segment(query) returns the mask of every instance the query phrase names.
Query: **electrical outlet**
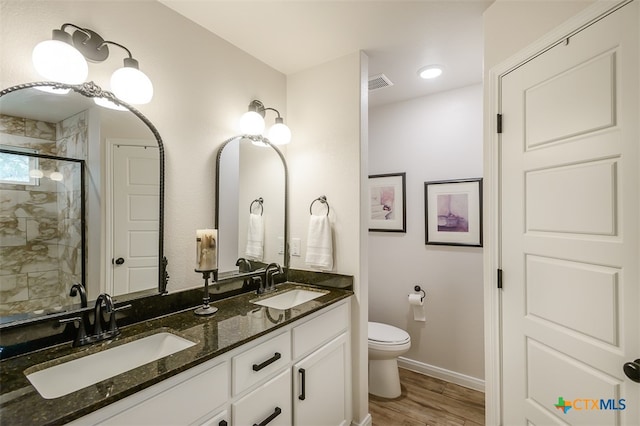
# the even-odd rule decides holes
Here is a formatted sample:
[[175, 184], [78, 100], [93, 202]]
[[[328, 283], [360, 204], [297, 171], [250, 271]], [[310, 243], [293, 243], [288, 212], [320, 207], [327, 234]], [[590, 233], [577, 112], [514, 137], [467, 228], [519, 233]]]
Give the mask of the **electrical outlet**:
[[284, 254], [284, 237], [277, 237], [278, 243], [278, 254]]
[[294, 256], [300, 256], [301, 244], [301, 239], [299, 238], [292, 238], [291, 255]]

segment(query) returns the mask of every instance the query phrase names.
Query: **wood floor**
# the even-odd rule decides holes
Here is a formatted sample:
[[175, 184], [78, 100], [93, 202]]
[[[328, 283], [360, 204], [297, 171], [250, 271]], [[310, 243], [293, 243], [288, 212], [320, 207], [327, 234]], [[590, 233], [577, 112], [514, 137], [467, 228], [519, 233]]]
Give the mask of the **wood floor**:
[[400, 368], [400, 376], [402, 393], [400, 397], [393, 399], [385, 399], [369, 394], [369, 410], [371, 414], [373, 426], [434, 426], [439, 425], [473, 426], [484, 425], [485, 410], [484, 405], [484, 393], [470, 389], [441, 380]]

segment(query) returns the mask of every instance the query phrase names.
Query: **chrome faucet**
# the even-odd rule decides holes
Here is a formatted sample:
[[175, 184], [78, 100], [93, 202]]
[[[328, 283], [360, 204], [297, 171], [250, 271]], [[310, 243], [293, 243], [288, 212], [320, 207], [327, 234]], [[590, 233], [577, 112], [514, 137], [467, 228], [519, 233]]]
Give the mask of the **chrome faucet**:
[[[273, 276], [278, 274], [282, 274], [283, 270], [281, 266], [277, 263], [269, 263], [265, 268], [264, 277], [264, 281], [265, 293], [275, 291], [275, 286]], [[270, 271], [274, 271], [271, 274]]]

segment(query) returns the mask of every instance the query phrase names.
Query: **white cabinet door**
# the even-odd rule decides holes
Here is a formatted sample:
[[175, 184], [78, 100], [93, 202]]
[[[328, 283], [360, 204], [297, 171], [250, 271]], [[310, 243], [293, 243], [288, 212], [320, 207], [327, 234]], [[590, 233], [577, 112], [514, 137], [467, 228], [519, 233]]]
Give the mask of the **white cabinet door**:
[[348, 360], [349, 355], [347, 334], [343, 334], [294, 365], [293, 369], [294, 377], [294, 425], [307, 426], [347, 425], [351, 417], [348, 391], [350, 387]]
[[232, 414], [233, 424], [237, 426], [258, 425], [280, 426], [291, 425], [291, 374], [288, 368], [285, 371], [248, 394], [236, 402], [232, 404]]

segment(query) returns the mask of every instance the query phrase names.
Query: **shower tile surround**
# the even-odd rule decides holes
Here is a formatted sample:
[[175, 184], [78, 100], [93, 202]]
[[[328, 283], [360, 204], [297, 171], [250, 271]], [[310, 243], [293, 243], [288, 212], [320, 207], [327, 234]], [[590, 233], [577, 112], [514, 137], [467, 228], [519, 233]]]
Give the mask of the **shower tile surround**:
[[[75, 302], [67, 295], [71, 284], [80, 281], [82, 260], [81, 256], [80, 183], [79, 179], [70, 179], [74, 174], [78, 176], [78, 165], [73, 163], [54, 165], [58, 161], [39, 159], [39, 168], [45, 170], [57, 169], [63, 176], [62, 182], [55, 182], [48, 179], [40, 179], [38, 186], [28, 185], [0, 184], [0, 315], [39, 311], [50, 311]], [[86, 159], [87, 131], [86, 113], [81, 113], [57, 123], [49, 123], [22, 118], [0, 115], [0, 144], [18, 146], [35, 150], [39, 153], [79, 159]]]

